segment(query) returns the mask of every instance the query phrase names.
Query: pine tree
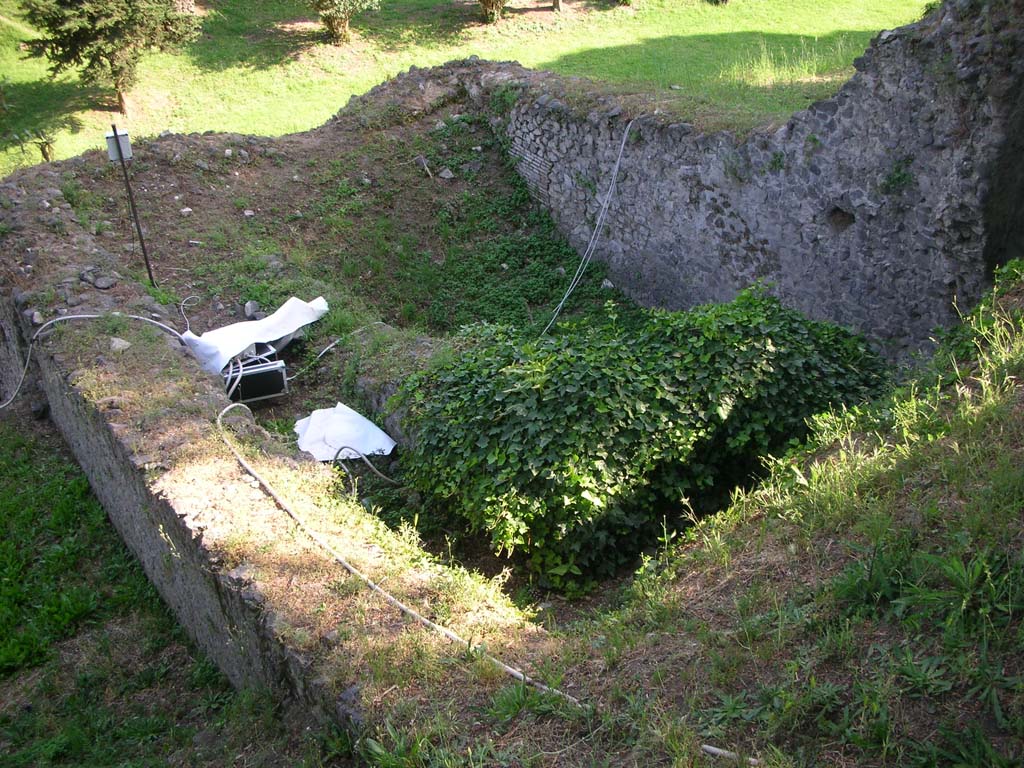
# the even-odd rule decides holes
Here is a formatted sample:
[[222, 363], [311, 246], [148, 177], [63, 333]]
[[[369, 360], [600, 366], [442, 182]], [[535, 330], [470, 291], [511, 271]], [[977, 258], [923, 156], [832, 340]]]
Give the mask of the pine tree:
[[42, 37], [26, 42], [30, 55], [49, 59], [51, 75], [82, 66], [81, 77], [85, 83], [113, 87], [117, 94], [119, 110], [126, 115], [125, 95], [135, 82], [137, 66], [142, 54], [149, 48], [168, 49], [193, 39], [199, 32], [199, 21], [194, 15], [180, 12], [175, 0], [21, 0], [27, 20], [42, 33]]

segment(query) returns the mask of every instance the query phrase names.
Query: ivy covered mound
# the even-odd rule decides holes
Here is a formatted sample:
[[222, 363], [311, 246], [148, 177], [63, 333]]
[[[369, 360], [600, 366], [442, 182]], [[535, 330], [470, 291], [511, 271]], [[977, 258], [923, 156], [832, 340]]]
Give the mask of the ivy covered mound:
[[758, 289], [749, 289], [729, 304], [704, 306], [685, 313], [645, 310], [626, 322], [609, 305], [601, 321], [561, 325], [558, 335], [523, 342], [511, 328], [486, 325], [464, 329], [464, 354], [408, 380], [400, 395], [416, 445], [404, 463], [410, 482], [429, 497], [464, 517], [475, 531], [487, 531], [497, 552], [524, 551], [530, 567], [546, 586], [576, 590], [634, 557], [668, 520], [671, 526], [694, 501], [714, 492], [714, 485], [756, 465], [757, 457], [801, 432], [806, 417], [833, 404], [861, 401], [882, 383], [883, 365], [862, 339], [838, 327], [808, 320]]

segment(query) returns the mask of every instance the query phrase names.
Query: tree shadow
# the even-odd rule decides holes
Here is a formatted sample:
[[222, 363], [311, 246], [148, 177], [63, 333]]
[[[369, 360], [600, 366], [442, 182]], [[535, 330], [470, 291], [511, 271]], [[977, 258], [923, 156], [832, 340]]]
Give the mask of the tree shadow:
[[186, 47], [186, 53], [196, 66], [209, 71], [219, 71], [240, 67], [267, 69], [293, 60], [310, 48], [325, 41], [323, 30], [309, 6], [299, 2], [249, 3], [238, 0], [221, 0], [207, 4], [200, 36]]
[[364, 14], [353, 19], [353, 28], [358, 30], [363, 37], [371, 39], [385, 49], [393, 52], [418, 47], [436, 47], [456, 44], [467, 29], [486, 25], [481, 7], [476, 0], [398, 0], [394, 2], [385, 2], [378, 11]]
[[3, 83], [5, 109], [0, 112], [0, 151], [20, 148], [25, 152], [32, 151], [32, 145], [61, 132], [76, 133], [82, 129], [82, 122], [74, 113], [89, 110], [116, 110], [116, 99], [104, 89], [86, 86], [75, 80], [65, 79]]
[[[325, 32], [317, 17], [306, 4], [292, 0], [270, 3], [252, 3], [241, 0], [221, 0], [208, 6], [200, 37], [186, 48], [187, 55], [198, 66], [207, 71], [221, 71], [233, 68], [269, 69], [298, 59], [315, 48], [328, 42]], [[338, 46], [339, 57], [359, 51], [361, 37], [389, 51], [397, 51], [414, 47], [437, 47], [456, 42], [465, 27], [484, 23], [478, 4], [472, 0], [400, 0], [383, 4], [379, 10], [360, 13], [351, 19], [351, 27], [356, 36], [355, 41]]]
[[685, 117], [707, 130], [726, 128], [742, 130], [783, 119], [814, 102], [834, 95], [849, 77], [853, 60], [864, 52], [876, 30], [840, 30], [820, 37], [754, 32], [743, 32], [665, 36], [627, 45], [594, 48], [553, 57], [537, 66], [563, 74], [587, 77], [598, 70], [616, 94], [646, 92], [647, 106]]
[[576, 8], [588, 11], [608, 11], [623, 7], [624, 4], [618, 0], [578, 0], [571, 4]]

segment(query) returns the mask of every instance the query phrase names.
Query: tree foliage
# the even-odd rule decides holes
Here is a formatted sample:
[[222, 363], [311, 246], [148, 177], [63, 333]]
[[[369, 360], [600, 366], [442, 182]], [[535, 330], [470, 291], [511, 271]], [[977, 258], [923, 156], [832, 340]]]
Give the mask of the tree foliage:
[[496, 551], [525, 552], [531, 569], [548, 585], [573, 589], [609, 573], [630, 559], [660, 531], [664, 515], [677, 518], [687, 503], [744, 478], [763, 453], [801, 432], [806, 417], [834, 403], [861, 400], [881, 382], [882, 365], [861, 339], [838, 327], [808, 320], [758, 289], [742, 293], [735, 301], [682, 313], [647, 310], [639, 321], [623, 323], [612, 310], [603, 322], [568, 326], [560, 335], [524, 342], [508, 328], [480, 325], [468, 331], [474, 343], [457, 359], [412, 378], [402, 389], [416, 446], [404, 464], [413, 485], [490, 536]]
[[311, 0], [312, 7], [318, 14], [330, 40], [335, 44], [349, 41], [351, 36], [349, 23], [352, 16], [361, 11], [379, 8], [380, 0]]
[[199, 32], [199, 20], [193, 15], [179, 11], [180, 4], [174, 0], [21, 0], [27, 21], [42, 32], [42, 37], [26, 42], [31, 56], [48, 58], [53, 75], [81, 66], [81, 77], [86, 83], [113, 87], [117, 92], [119, 107], [123, 114], [126, 110], [124, 96], [136, 81], [137, 65], [143, 53], [149, 48], [168, 49], [193, 39]]
[[489, 23], [495, 23], [501, 19], [504, 13], [508, 0], [478, 0], [485, 17]]

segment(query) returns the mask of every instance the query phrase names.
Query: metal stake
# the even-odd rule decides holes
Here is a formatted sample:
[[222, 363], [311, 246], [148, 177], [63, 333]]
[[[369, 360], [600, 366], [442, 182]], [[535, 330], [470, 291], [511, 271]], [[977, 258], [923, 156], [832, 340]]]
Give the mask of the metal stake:
[[138, 235], [145, 264], [150, 282], [153, 287], [157, 286], [151, 267], [136, 207], [125, 160], [121, 148], [120, 140], [116, 124], [112, 124], [115, 144], [118, 158], [122, 167], [130, 208]]

